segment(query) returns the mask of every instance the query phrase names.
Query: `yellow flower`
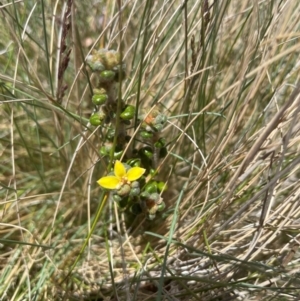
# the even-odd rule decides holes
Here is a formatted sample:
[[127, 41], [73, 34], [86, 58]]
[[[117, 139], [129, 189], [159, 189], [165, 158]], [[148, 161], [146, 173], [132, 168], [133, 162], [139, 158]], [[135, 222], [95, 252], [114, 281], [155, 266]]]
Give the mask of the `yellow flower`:
[[115, 162], [114, 169], [114, 176], [108, 176], [100, 178], [97, 182], [101, 187], [108, 189], [118, 189], [122, 187], [122, 186], [126, 184], [130, 185], [130, 183], [138, 179], [144, 174], [146, 170], [142, 168], [138, 167], [135, 167], [131, 168], [126, 172], [125, 166], [119, 161], [118, 160]]

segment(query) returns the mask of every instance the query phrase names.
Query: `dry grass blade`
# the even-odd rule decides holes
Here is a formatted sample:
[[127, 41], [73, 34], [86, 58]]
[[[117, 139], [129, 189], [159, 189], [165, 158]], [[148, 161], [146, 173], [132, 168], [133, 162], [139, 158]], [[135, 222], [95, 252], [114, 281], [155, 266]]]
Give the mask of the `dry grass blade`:
[[[26, 0], [0, 4], [1, 39], [0, 44], [0, 197], [1, 202], [0, 245], [0, 299], [4, 301], [27, 300], [192, 300], [298, 300], [300, 285], [299, 277], [300, 165], [299, 147], [300, 135], [299, 61], [300, 43], [300, 3], [291, 0], [241, 1], [236, 0], [106, 1], [38, 1]], [[123, 102], [135, 106], [137, 117], [142, 111], [146, 119], [158, 110], [169, 118], [161, 134], [166, 141], [167, 154], [161, 155], [157, 147], [153, 161], [157, 179], [167, 186], [158, 196], [167, 206], [150, 221], [148, 215], [131, 213], [98, 185], [97, 180], [106, 175], [112, 162], [99, 151], [104, 145], [110, 123], [93, 128], [88, 118], [99, 108], [91, 101], [99, 80], [87, 65], [88, 57], [100, 48], [117, 50], [126, 66], [126, 72], [117, 74], [122, 78], [111, 92], [116, 98], [110, 118], [118, 120]], [[118, 159], [126, 161], [144, 141], [138, 134], [143, 123], [136, 120], [126, 130], [132, 137], [124, 137], [125, 152]], [[147, 181], [153, 176], [149, 173], [142, 181]]]

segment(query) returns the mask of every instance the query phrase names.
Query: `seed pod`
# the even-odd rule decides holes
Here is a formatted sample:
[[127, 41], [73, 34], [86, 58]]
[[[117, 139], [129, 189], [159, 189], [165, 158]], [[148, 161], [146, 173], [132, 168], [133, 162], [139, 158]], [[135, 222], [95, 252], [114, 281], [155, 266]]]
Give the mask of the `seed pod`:
[[127, 195], [129, 194], [131, 189], [130, 185], [126, 184], [124, 185], [122, 185], [120, 189], [117, 190], [117, 194], [122, 197]]
[[149, 198], [150, 194], [146, 191], [144, 191], [141, 193], [141, 197], [146, 199]]
[[146, 184], [145, 191], [151, 194], [152, 193], [156, 193], [157, 191], [157, 182], [155, 181], [150, 181], [150, 182]]
[[149, 139], [153, 137], [153, 133], [151, 132], [145, 131], [141, 131], [140, 133], [141, 137], [145, 139]]
[[109, 155], [109, 152], [105, 146], [102, 146], [99, 151], [100, 155], [105, 156]]
[[163, 127], [163, 125], [161, 124], [156, 124], [154, 125], [153, 126], [153, 127], [156, 132], [158, 132], [162, 131]]
[[103, 120], [102, 116], [100, 116], [100, 115], [96, 113], [97, 114], [94, 114], [90, 117], [89, 122], [92, 124], [90, 125], [97, 126], [101, 125], [101, 124]]
[[157, 211], [161, 211], [165, 209], [166, 206], [164, 202], [163, 201], [159, 204], [157, 204]]
[[155, 118], [155, 124], [162, 124], [162, 125], [166, 123], [167, 119], [167, 118], [166, 116], [162, 114], [158, 114]]
[[108, 95], [106, 94], [95, 94], [94, 96], [93, 94], [92, 101], [95, 105], [101, 105], [105, 103], [108, 98]]
[[123, 153], [123, 150], [119, 151], [115, 151], [114, 154], [114, 159], [120, 159]]
[[99, 76], [102, 83], [103, 82], [108, 82], [113, 80], [115, 76], [115, 72], [114, 72], [110, 70], [105, 70], [101, 72]]
[[[131, 183], [131, 187], [134, 188], [139, 188], [139, 182], [138, 181], [134, 181], [132, 182]], [[130, 168], [129, 167], [129, 169], [130, 169]]]
[[167, 187], [165, 183], [161, 181], [157, 183], [157, 187], [160, 192], [166, 191], [167, 189]]
[[149, 173], [153, 178], [157, 172], [155, 169], [151, 168], [149, 172]]
[[140, 194], [140, 188], [139, 187], [137, 188], [132, 188], [129, 195], [132, 197], [137, 196]]
[[120, 115], [120, 117], [125, 120], [129, 120], [133, 119], [133, 118], [135, 115], [135, 106], [129, 105], [128, 106], [127, 105], [125, 109]]
[[161, 148], [165, 146], [166, 142], [165, 138], [160, 138], [156, 143], [155, 141], [154, 146], [157, 148]]
[[132, 167], [140, 167], [141, 163], [141, 160], [138, 158], [132, 158], [134, 159], [129, 159], [127, 162], [128, 165]]
[[119, 202], [122, 200], [122, 197], [118, 196], [120, 195], [114, 194], [113, 197], [114, 201]]
[[159, 194], [155, 192], [153, 193], [151, 193], [149, 199], [153, 201], [158, 202], [161, 198]]
[[113, 139], [114, 139], [115, 133], [115, 129], [112, 128], [108, 130], [106, 136], [106, 138], [110, 140]]
[[145, 156], [150, 159], [153, 157], [153, 153], [151, 148], [149, 147], [144, 147], [140, 149], [139, 153], [143, 156]]
[[100, 60], [98, 56], [94, 54], [95, 55], [89, 55], [87, 58], [87, 64], [89, 65], [93, 72], [101, 72], [105, 70], [105, 67]]

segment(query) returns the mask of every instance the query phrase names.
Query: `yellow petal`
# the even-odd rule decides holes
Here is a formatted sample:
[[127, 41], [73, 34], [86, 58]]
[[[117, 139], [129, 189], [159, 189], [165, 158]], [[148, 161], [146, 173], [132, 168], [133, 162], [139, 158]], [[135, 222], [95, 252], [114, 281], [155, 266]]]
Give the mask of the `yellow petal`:
[[97, 182], [101, 187], [108, 189], [116, 189], [120, 181], [117, 177], [113, 176], [108, 176], [100, 178]]
[[145, 169], [138, 167], [134, 167], [130, 169], [129, 169], [127, 173], [127, 177], [130, 182], [134, 181], [138, 179], [145, 173], [146, 169]]
[[114, 167], [114, 172], [116, 177], [120, 179], [124, 177], [126, 174], [126, 170], [124, 165], [118, 160], [116, 160]]

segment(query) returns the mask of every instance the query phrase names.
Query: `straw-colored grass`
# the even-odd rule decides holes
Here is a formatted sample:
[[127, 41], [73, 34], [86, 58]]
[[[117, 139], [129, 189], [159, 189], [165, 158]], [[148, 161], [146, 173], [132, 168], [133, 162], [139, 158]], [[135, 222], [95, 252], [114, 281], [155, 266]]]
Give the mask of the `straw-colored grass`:
[[[299, 146], [300, 87], [299, 76], [300, 28], [300, 2], [289, 0], [242, 1], [236, 0], [212, 1], [163, 1], [155, 0], [111, 1], [27, 1], [0, 2], [0, 26], [1, 30], [0, 53], [0, 185], [1, 207], [0, 300], [264, 300], [300, 300], [299, 263], [300, 167]], [[110, 202], [95, 181], [106, 174], [110, 160], [99, 155], [102, 138], [101, 130], [91, 126], [88, 120], [94, 109], [91, 98], [95, 77], [85, 62], [91, 50], [100, 48], [120, 50], [126, 65], [126, 77], [122, 83], [122, 97], [126, 103], [137, 105], [144, 110], [159, 109], [168, 116], [168, 123], [163, 132], [168, 144], [168, 155], [159, 162], [159, 179], [167, 182], [168, 190], [162, 194], [167, 207], [152, 222], [142, 215], [136, 216], [121, 212], [116, 203]]]

